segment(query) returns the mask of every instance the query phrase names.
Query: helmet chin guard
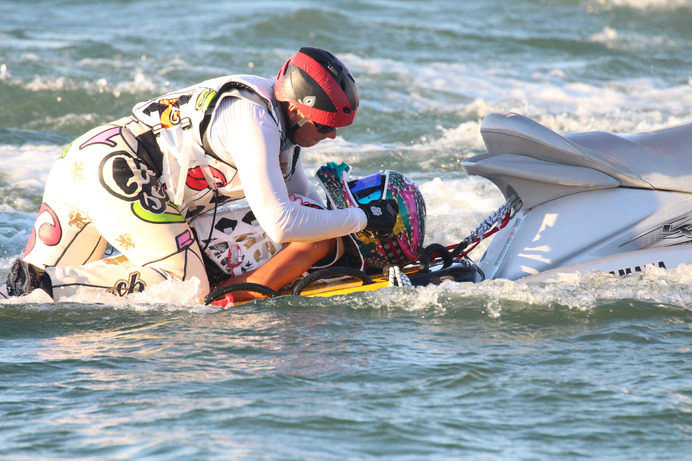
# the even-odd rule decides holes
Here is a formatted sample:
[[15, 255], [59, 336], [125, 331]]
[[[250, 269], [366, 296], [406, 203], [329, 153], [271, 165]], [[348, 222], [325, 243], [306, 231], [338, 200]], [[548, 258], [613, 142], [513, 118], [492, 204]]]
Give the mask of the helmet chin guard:
[[360, 231], [345, 238], [347, 251], [351, 257], [361, 261], [361, 269], [372, 272], [381, 270], [390, 265], [405, 266], [419, 261], [423, 246], [426, 211], [424, 199], [415, 183], [401, 173], [390, 170], [353, 181], [348, 180], [351, 168], [348, 164], [330, 162], [319, 169], [315, 175], [326, 194], [331, 207], [340, 209], [358, 206], [379, 199], [396, 199], [400, 212], [391, 235], [379, 238], [368, 231]]

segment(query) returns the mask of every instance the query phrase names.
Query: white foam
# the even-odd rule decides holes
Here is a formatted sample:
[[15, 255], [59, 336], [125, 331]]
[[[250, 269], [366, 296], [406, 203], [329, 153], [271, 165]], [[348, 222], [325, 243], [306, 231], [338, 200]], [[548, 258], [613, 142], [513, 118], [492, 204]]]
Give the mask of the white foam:
[[615, 7], [628, 7], [634, 9], [646, 10], [653, 9], [665, 9], [688, 8], [692, 8], [692, 3], [688, 0], [594, 0], [592, 3], [601, 8], [607, 9], [611, 9]]
[[115, 308], [130, 309], [138, 311], [165, 310], [173, 311], [182, 310], [192, 312], [217, 312], [219, 308], [212, 306], [206, 306], [197, 300], [196, 295], [199, 281], [191, 280], [186, 282], [174, 281], [165, 281], [148, 287], [144, 292], [130, 294], [124, 297], [117, 296], [98, 289], [83, 287], [78, 289], [75, 295], [60, 299], [57, 304], [41, 290], [36, 290], [28, 295], [20, 298], [12, 298], [2, 301], [2, 304], [48, 304], [48, 308], [66, 304], [82, 304], [90, 308], [101, 306], [105, 308]]
[[[484, 63], [436, 63], [400, 62], [387, 59], [365, 59], [350, 54], [348, 58], [363, 80], [377, 86], [387, 81], [385, 96], [392, 103], [387, 106], [390, 110], [425, 111], [438, 114], [442, 118], [451, 113], [467, 119], [455, 128], [442, 130], [442, 137], [436, 141], [439, 148], [454, 148], [455, 141], [463, 145], [477, 147], [482, 143], [475, 124], [490, 113], [507, 111], [523, 113], [554, 129], [564, 131], [583, 131], [602, 130], [628, 132], [659, 129], [692, 119], [692, 94], [690, 81], [683, 83], [667, 81], [656, 76], [600, 81], [596, 83], [570, 80], [560, 63], [529, 75], [516, 75], [516, 69], [490, 68]], [[663, 37], [632, 33], [621, 33], [607, 26], [602, 32], [592, 35], [590, 40], [609, 43], [629, 52], [645, 51], [653, 46], [677, 49], [679, 44]], [[575, 62], [574, 66], [590, 64]]]
[[428, 287], [423, 290], [439, 290], [446, 295], [452, 294], [456, 296], [471, 297], [475, 300], [482, 300], [490, 316], [499, 317], [504, 309], [511, 309], [513, 303], [548, 308], [557, 304], [572, 309], [587, 311], [601, 305], [628, 299], [687, 308], [692, 304], [692, 266], [684, 265], [673, 269], [663, 269], [650, 266], [643, 272], [624, 277], [615, 276], [608, 273], [594, 271], [582, 274], [563, 274], [555, 280], [545, 283], [527, 283], [519, 281], [497, 280], [489, 280], [477, 284], [461, 283], [446, 283], [438, 287]]
[[[54, 92], [84, 90], [87, 94], [106, 93], [112, 93], [116, 98], [124, 94], [149, 93], [163, 93], [167, 91], [170, 83], [161, 77], [159, 73], [151, 73], [145, 69], [135, 68], [130, 71], [131, 77], [127, 78], [120, 77], [122, 81], [110, 81], [102, 77], [90, 79], [79, 76], [63, 76], [54, 78], [36, 75], [29, 81], [24, 81], [13, 78], [6, 66], [0, 73], [1, 78], [26, 90], [36, 92], [50, 91]], [[108, 67], [120, 68], [125, 64], [116, 61], [107, 60]], [[104, 60], [92, 60], [87, 62], [92, 66], [97, 67]]]
[[38, 190], [42, 190], [44, 186], [48, 173], [55, 160], [65, 147], [63, 146], [47, 145], [33, 145], [27, 144], [22, 146], [4, 145], [0, 145], [0, 170], [5, 181], [9, 183], [13, 189], [18, 188]]
[[[375, 154], [397, 147], [393, 145], [364, 143], [360, 145], [350, 141], [339, 135], [335, 138], [337, 139], [322, 142], [312, 147], [301, 151], [301, 156], [307, 171], [315, 171], [320, 166], [329, 162], [342, 162], [351, 163], [355, 160]], [[353, 172], [356, 177], [368, 173], [366, 172]]]
[[465, 309], [471, 309], [482, 312], [492, 318], [498, 318], [505, 314], [528, 310], [539, 312], [552, 312], [559, 306], [579, 313], [584, 312], [588, 313], [597, 307], [629, 300], [676, 308], [688, 309], [692, 302], [692, 265], [669, 270], [655, 268], [623, 278], [600, 272], [566, 275], [557, 280], [546, 283], [525, 283], [520, 281], [490, 280], [475, 284], [469, 282], [459, 283], [446, 281], [441, 284], [411, 289], [387, 288], [364, 294], [355, 295], [359, 301], [350, 304], [360, 307], [396, 308], [414, 312], [434, 312], [439, 315]]
[[128, 93], [132, 94], [142, 92], [156, 92], [161, 93], [165, 92], [169, 82], [164, 82], [162, 87], [162, 83], [151, 78], [148, 72], [141, 70], [135, 70], [132, 80], [128, 81], [120, 82], [116, 84], [113, 92], [116, 97], [123, 93]]
[[[438, 243], [446, 246], [458, 243], [466, 237], [487, 217], [498, 208], [505, 201], [501, 193], [494, 185], [484, 178], [468, 177], [463, 179], [451, 180], [443, 180], [437, 177], [431, 181], [420, 182], [419, 186], [426, 202], [427, 214], [425, 244]], [[474, 250], [474, 256], [479, 257], [482, 253], [484, 245]]]
[[[521, 281], [489, 280], [479, 283], [465, 283], [445, 282], [440, 285], [409, 289], [389, 288], [352, 295], [348, 305], [354, 308], [364, 307], [385, 309], [389, 307], [403, 308], [409, 311], [426, 311], [432, 308], [441, 313], [456, 309], [471, 308], [485, 312], [489, 317], [498, 318], [507, 312], [530, 308], [542, 311], [553, 310], [557, 306], [562, 306], [571, 310], [587, 312], [597, 307], [626, 300], [632, 300], [687, 309], [692, 305], [692, 265], [684, 265], [668, 270], [650, 266], [645, 271], [622, 278], [606, 273], [594, 271], [582, 274], [563, 274], [553, 281], [537, 283], [526, 283]], [[29, 304], [50, 308], [67, 303], [82, 304], [91, 308], [98, 307], [128, 309], [143, 311], [157, 310], [197, 312], [201, 313], [218, 312], [218, 308], [201, 304], [196, 299], [197, 285], [194, 281], [182, 282], [169, 281], [148, 287], [145, 292], [119, 297], [97, 290], [82, 288], [76, 295], [55, 304], [41, 291], [36, 291], [25, 297], [3, 300], [0, 304]]]
[[496, 96], [476, 102], [475, 106], [484, 110], [517, 112], [525, 114], [555, 130], [571, 132], [601, 130], [621, 132], [633, 132], [658, 129], [677, 124], [692, 119], [692, 93], [690, 84], [667, 86], [658, 79], [641, 78], [624, 80], [598, 85], [580, 82], [566, 83], [561, 86], [553, 86], [545, 82], [503, 81], [507, 88], [503, 94], [512, 96], [501, 100]]
[[7, 257], [0, 258], [0, 268], [8, 269], [15, 258], [21, 256], [28, 240], [33, 225], [36, 217], [35, 214], [22, 214], [16, 213], [4, 214], [3, 211], [2, 218], [5, 224], [0, 229], [0, 245], [4, 249], [4, 253]]

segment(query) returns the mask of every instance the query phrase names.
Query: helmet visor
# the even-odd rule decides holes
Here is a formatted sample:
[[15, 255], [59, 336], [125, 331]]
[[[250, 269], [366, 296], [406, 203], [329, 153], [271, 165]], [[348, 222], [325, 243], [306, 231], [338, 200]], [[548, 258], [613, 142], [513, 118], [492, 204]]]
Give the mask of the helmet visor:
[[348, 182], [348, 186], [353, 196], [359, 204], [363, 204], [363, 205], [382, 198], [382, 195], [384, 183], [384, 177], [381, 173], [378, 173], [356, 180]]

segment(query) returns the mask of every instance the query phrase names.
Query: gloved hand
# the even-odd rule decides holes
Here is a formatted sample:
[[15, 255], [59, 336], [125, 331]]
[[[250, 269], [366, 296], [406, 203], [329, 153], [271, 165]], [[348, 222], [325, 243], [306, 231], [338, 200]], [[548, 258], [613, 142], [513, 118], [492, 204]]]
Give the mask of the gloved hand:
[[365, 213], [367, 217], [367, 223], [365, 230], [378, 234], [387, 234], [392, 232], [395, 225], [399, 209], [397, 201], [393, 199], [380, 199], [364, 205], [358, 205]]

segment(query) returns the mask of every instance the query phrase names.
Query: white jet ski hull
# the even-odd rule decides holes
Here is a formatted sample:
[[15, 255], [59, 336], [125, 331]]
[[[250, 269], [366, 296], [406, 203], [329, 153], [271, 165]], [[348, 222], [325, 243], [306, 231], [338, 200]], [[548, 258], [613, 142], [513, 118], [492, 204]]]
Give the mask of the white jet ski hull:
[[[478, 265], [487, 279], [546, 280], [558, 274], [598, 270], [623, 275], [642, 270], [648, 265], [669, 268], [692, 263], [692, 163], [692, 147], [687, 147], [679, 141], [685, 136], [692, 140], [692, 124], [644, 134], [619, 136], [606, 133], [582, 133], [563, 137], [522, 116], [493, 114], [484, 121], [482, 131], [489, 153], [465, 160], [462, 165], [468, 173], [483, 176], [494, 182], [507, 198], [517, 193], [524, 206], [509, 223], [493, 237]], [[637, 163], [627, 156], [631, 154], [641, 160]], [[606, 140], [608, 144], [601, 146], [598, 140]]]

